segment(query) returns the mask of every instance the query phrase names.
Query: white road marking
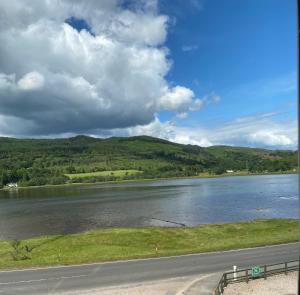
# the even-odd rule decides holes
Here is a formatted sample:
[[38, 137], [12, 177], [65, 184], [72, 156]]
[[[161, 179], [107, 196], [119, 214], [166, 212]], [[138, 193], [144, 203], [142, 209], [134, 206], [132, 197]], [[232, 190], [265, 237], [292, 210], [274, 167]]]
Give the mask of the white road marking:
[[11, 285], [25, 283], [30, 283], [35, 282], [55, 280], [70, 279], [82, 277], [85, 277], [89, 275], [78, 275], [76, 276], [71, 276], [55, 277], [45, 278], [32, 280], [20, 281], [14, 281], [10, 282], [0, 283], [0, 285]]

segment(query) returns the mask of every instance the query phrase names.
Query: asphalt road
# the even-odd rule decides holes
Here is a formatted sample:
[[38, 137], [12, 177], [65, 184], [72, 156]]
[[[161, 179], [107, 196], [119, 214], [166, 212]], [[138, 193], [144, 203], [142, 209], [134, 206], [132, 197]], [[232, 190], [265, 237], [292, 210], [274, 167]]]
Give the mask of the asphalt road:
[[9, 271], [0, 271], [0, 294], [5, 294], [13, 295], [54, 294], [66, 291], [71, 292], [75, 290], [86, 289], [108, 286], [114, 286], [124, 284], [162, 279], [172, 278], [193, 275], [221, 272], [232, 269], [233, 264], [241, 268], [262, 264], [268, 264], [299, 259], [299, 243], [289, 244], [231, 251], [186, 255], [163, 258], [145, 259], [126, 261], [67, 266]]

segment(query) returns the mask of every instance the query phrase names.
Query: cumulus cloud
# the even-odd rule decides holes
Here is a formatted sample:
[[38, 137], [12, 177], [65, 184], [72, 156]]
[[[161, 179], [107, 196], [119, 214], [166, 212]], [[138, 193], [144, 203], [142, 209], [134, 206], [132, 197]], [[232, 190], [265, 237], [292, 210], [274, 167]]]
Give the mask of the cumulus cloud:
[[[83, 1], [59, 0], [55, 1], [25, 0], [13, 0], [0, 2], [0, 132], [7, 135], [22, 136], [60, 134], [87, 133], [97, 129], [105, 130], [131, 127], [150, 124], [155, 121], [155, 113], [165, 109], [179, 114], [197, 110], [203, 105], [202, 100], [196, 97], [192, 90], [181, 85], [170, 85], [165, 78], [171, 66], [168, 49], [164, 45], [167, 34], [169, 20], [167, 16], [159, 14], [157, 8], [157, 1], [133, 1], [126, 7], [121, 0]], [[79, 31], [65, 21], [73, 17], [86, 22], [90, 30], [83, 29]]]
[[202, 105], [203, 101], [199, 99], [195, 99], [195, 96], [193, 91], [185, 87], [179, 86], [177, 86], [171, 89], [165, 89], [165, 93], [162, 97], [161, 95], [159, 102], [160, 102], [160, 107], [163, 109], [176, 111], [180, 113], [188, 111], [198, 110]]
[[158, 118], [146, 126], [141, 126], [130, 128], [112, 130], [107, 136], [115, 135], [120, 136], [147, 135], [157, 137], [179, 143], [186, 144], [192, 144], [205, 147], [215, 145], [247, 146], [254, 147], [276, 148], [283, 149], [293, 149], [297, 148], [297, 121], [277, 123], [275, 119], [277, 113], [267, 113], [253, 116], [242, 117], [215, 127], [206, 127], [196, 126], [192, 127], [184, 126], [180, 126], [174, 121], [161, 122]]
[[34, 90], [42, 88], [44, 84], [44, 77], [39, 73], [34, 71], [26, 74], [18, 81], [18, 85], [21, 90]]
[[266, 145], [277, 146], [289, 146], [293, 144], [294, 143], [292, 139], [288, 135], [284, 134], [279, 134], [281, 133], [277, 131], [279, 130], [262, 130], [260, 131], [251, 133], [249, 136], [249, 140], [253, 142], [253, 143], [257, 143]]
[[[166, 77], [172, 65], [169, 55], [169, 50], [164, 46], [170, 21], [168, 16], [159, 14], [156, 0], [125, 1], [119, 0], [54, 0], [12, 0], [0, 2], [0, 135], [11, 136], [48, 136], [55, 137], [70, 136], [82, 133], [98, 136], [129, 136], [146, 134], [180, 143], [207, 146], [219, 144], [289, 148], [297, 146], [297, 135], [296, 122], [281, 122], [274, 120], [272, 114], [241, 118], [225, 123], [218, 127], [196, 127], [178, 126], [177, 119], [186, 119], [190, 112], [198, 110], [206, 104], [220, 102], [220, 96], [213, 92], [198, 98], [192, 90], [182, 85], [172, 85], [167, 81]], [[270, 89], [274, 92], [287, 92], [295, 88], [294, 75], [279, 81], [262, 81], [258, 84], [242, 86], [230, 95], [241, 98], [246, 93], [251, 96], [259, 92], [263, 97]], [[174, 113], [173, 121], [161, 122], [156, 114], [161, 111], [170, 111]], [[77, 29], [68, 23], [69, 18], [85, 21], [86, 29]], [[196, 45], [182, 47], [183, 50], [197, 50]], [[193, 6], [200, 8], [201, 1], [192, 1]]]

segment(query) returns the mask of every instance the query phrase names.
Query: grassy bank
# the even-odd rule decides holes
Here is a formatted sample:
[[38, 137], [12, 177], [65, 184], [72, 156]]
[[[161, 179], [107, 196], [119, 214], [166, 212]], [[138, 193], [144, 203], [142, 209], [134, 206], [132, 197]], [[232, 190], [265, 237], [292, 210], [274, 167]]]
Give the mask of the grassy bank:
[[135, 258], [165, 256], [182, 254], [243, 248], [297, 241], [299, 237], [298, 220], [290, 219], [270, 219], [268, 220], [258, 220], [243, 222], [235, 222], [220, 224], [214, 224], [192, 227], [170, 228], [153, 227], [141, 228], [115, 228], [94, 230], [77, 234], [40, 237], [19, 241], [0, 241], [0, 268], [12, 268], [66, 264], [72, 264]]

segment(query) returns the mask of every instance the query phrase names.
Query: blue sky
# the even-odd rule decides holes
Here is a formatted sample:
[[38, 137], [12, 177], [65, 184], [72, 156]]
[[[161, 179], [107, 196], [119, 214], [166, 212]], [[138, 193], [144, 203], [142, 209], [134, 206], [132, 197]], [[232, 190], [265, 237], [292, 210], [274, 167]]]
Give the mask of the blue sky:
[[[218, 124], [238, 117], [271, 112], [279, 113], [276, 119], [282, 120], [284, 116], [292, 119], [296, 119], [296, 38], [295, 1], [267, 0], [253, 0], [249, 1], [231, 0], [223, 1], [212, 0], [198, 2], [198, 7], [191, 1], [175, 1], [170, 9], [170, 1], [162, 1], [161, 6], [161, 11], [177, 19], [171, 29], [166, 44], [170, 51], [170, 56], [174, 62], [171, 70], [168, 75], [168, 79], [176, 84], [182, 84], [192, 88], [199, 98], [209, 92], [214, 92], [221, 96], [219, 104], [211, 104], [196, 112], [190, 114], [189, 119], [180, 124], [200, 124], [208, 127], [212, 124]], [[160, 120], [168, 120], [171, 115], [168, 111], [159, 115]]]
[[0, 2], [0, 13], [3, 17], [0, 28], [0, 67], [0, 135], [19, 137], [66, 137], [83, 134], [99, 137], [149, 135], [180, 143], [208, 146], [221, 144], [279, 149], [297, 149], [296, 73], [296, 1], [292, 0], [111, 0], [88, 1], [80, 0], [72, 2], [66, 0], [50, 1], [16, 0], [12, 3]]

